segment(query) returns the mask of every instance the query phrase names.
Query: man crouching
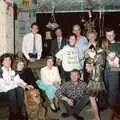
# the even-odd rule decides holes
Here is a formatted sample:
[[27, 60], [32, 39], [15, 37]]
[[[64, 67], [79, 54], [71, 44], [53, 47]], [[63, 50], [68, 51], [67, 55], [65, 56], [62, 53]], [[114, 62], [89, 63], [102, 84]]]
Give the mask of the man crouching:
[[78, 120], [83, 120], [83, 118], [78, 115], [80, 112], [86, 105], [89, 101], [89, 97], [83, 93], [86, 93], [84, 92], [86, 89], [87, 84], [83, 81], [80, 80], [80, 75], [79, 71], [75, 69], [76, 70], [71, 71], [70, 75], [71, 81], [65, 83], [56, 91], [56, 95], [59, 99], [63, 101], [64, 105], [65, 108], [67, 112], [66, 113], [62, 113], [62, 117], [69, 117], [71, 115]]

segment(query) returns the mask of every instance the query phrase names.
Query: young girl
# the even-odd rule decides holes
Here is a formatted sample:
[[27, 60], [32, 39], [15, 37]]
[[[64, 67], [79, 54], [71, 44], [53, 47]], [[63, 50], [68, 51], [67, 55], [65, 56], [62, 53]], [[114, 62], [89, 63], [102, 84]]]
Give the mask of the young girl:
[[89, 57], [89, 58], [86, 59], [86, 67], [85, 67], [87, 71], [89, 74], [88, 80], [87, 93], [89, 94], [90, 98], [91, 105], [94, 116], [94, 120], [100, 120], [100, 116], [99, 115], [97, 103], [98, 99], [98, 96], [101, 95], [99, 94], [105, 91], [105, 87], [103, 79], [104, 73], [105, 64], [106, 50], [107, 46], [107, 42], [106, 40], [102, 40], [99, 47], [96, 51], [96, 54], [93, 59]]
[[36, 79], [37, 78], [35, 78], [31, 69], [27, 67], [26, 62], [21, 58], [19, 58], [15, 60], [14, 63], [14, 68], [19, 75], [22, 80], [24, 80], [24, 83], [25, 81], [28, 85], [32, 85], [36, 88], [37, 88], [36, 81], [35, 83]]

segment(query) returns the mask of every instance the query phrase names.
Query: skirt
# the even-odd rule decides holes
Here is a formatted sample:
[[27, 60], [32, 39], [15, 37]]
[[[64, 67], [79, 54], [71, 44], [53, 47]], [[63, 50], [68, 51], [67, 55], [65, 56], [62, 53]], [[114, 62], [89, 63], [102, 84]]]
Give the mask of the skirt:
[[105, 91], [105, 87], [104, 82], [100, 81], [96, 81], [90, 80], [87, 86], [86, 93], [90, 96], [94, 97], [98, 97], [100, 93], [103, 93]]
[[55, 97], [55, 93], [57, 88], [53, 85], [51, 84], [46, 84], [41, 80], [37, 80], [36, 83], [41, 90], [45, 91], [46, 94], [49, 100], [52, 102]]

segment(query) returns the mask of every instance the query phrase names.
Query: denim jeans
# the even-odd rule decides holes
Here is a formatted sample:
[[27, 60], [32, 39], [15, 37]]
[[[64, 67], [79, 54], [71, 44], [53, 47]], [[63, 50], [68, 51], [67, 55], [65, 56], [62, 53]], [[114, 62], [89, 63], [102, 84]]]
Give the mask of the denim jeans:
[[24, 92], [23, 88], [19, 87], [16, 88], [11, 90], [9, 90], [6, 94], [8, 98], [9, 108], [10, 114], [16, 115], [19, 111], [20, 113], [23, 108], [24, 104]]
[[89, 97], [87, 96], [82, 96], [84, 97], [80, 97], [76, 102], [74, 106], [75, 107], [68, 106], [70, 105], [66, 102], [64, 102], [64, 106], [66, 110], [69, 114], [79, 114], [82, 109], [89, 103]]

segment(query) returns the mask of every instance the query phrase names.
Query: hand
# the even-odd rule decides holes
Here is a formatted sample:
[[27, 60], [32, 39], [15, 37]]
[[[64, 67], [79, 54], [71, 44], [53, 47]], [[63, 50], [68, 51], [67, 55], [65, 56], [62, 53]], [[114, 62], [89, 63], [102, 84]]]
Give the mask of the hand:
[[74, 105], [74, 100], [68, 98], [67, 101], [67, 102], [72, 108]]

